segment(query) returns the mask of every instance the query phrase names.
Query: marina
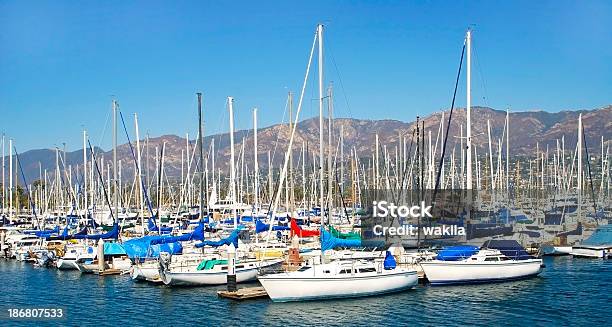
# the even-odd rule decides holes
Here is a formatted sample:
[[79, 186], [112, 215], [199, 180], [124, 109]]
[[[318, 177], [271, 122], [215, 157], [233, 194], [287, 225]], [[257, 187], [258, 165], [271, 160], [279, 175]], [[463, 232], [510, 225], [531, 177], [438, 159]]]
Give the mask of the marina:
[[[389, 109], [374, 112], [375, 120], [351, 118], [350, 92], [346, 91], [334, 49], [357, 40], [349, 36], [339, 37], [332, 22], [309, 25], [309, 34], [282, 41], [293, 51], [273, 54], [279, 61], [289, 54], [300, 59], [299, 64], [291, 60], [291, 79], [300, 83], [272, 96], [248, 97], [239, 87], [223, 85], [228, 76], [212, 75], [185, 97], [185, 85], [170, 87], [168, 92], [184, 96], [179, 110], [149, 111], [132, 100], [146, 98], [140, 90], [101, 98], [90, 118], [105, 114], [107, 120], [66, 130], [65, 139], [78, 139], [77, 145], [25, 151], [20, 146], [36, 136], [36, 130], [1, 135], [0, 226], [0, 321], [6, 318], [18, 324], [105, 326], [120, 322], [138, 326], [169, 325], [402, 325], [496, 326], [608, 324], [612, 294], [609, 281], [612, 276], [612, 104], [592, 109], [554, 112], [490, 108], [481, 60], [500, 55], [491, 43], [479, 43], [481, 30], [470, 24], [447, 39], [439, 75], [453, 83], [434, 83], [447, 104], [439, 110], [399, 110], [403, 120], [386, 119]], [[259, 108], [258, 100], [273, 97], [284, 110]], [[167, 121], [180, 121], [181, 136], [166, 134]], [[62, 316], [33, 316], [51, 311]], [[265, 73], [284, 70], [271, 65]], [[219, 96], [219, 87], [225, 92], [236, 95]]]

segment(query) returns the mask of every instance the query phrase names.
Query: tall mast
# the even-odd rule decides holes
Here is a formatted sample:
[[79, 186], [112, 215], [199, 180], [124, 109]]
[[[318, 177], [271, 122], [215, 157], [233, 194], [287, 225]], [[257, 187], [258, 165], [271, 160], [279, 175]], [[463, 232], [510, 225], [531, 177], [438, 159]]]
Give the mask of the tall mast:
[[[39, 179], [40, 183], [38, 189], [38, 202], [39, 202], [36, 208], [38, 208], [38, 214], [42, 216], [43, 210], [42, 212], [43, 196], [43, 186], [42, 169], [42, 165], [40, 161], [38, 162], [39, 166]], [[85, 188], [85, 197], [87, 197], [87, 188]], [[86, 166], [84, 172], [86, 173]]]
[[[445, 115], [443, 110], [441, 114], [440, 131], [440, 160], [441, 164], [440, 173], [440, 188], [443, 189], [445, 188], [445, 168], [444, 147], [444, 117]], [[404, 140], [404, 147], [405, 145], [405, 138]], [[404, 151], [404, 155], [405, 157], [405, 153]]]
[[259, 176], [258, 153], [258, 146], [257, 131], [258, 133], [257, 126], [257, 108], [253, 108], [253, 129], [254, 135], [253, 139], [254, 147], [253, 151], [254, 155], [254, 211], [258, 210], [259, 203], [258, 199], [259, 191]]
[[344, 138], [343, 133], [344, 135], [344, 125], [341, 125], [340, 128], [340, 180], [340, 192], [342, 193], [344, 190]]
[[272, 202], [273, 191], [272, 180], [272, 170], [271, 155], [269, 150], [267, 154], [268, 170], [268, 197], [271, 204]]
[[333, 85], [330, 85], [328, 89], [328, 149], [327, 160], [328, 182], [328, 198], [331, 205], [331, 201], [333, 192], [333, 184], [334, 172], [332, 166], [332, 131], [333, 125], [332, 127], [333, 121], [333, 92], [332, 94]]
[[376, 133], [375, 138], [375, 151], [374, 166], [375, 164], [374, 171], [374, 182], [373, 184], [375, 189], [378, 190], [379, 188], [379, 184], [378, 186], [379, 180], [379, 137], [378, 133]]
[[150, 182], [149, 171], [150, 167], [149, 160], [150, 156], [149, 147], [149, 135], [147, 131], [146, 136], [145, 144], [146, 148], [146, 170], [145, 168], [146, 181], [147, 187], [150, 187]]
[[[61, 197], [60, 194], [61, 191], [60, 186], [60, 176], [61, 178], [59, 167], [59, 149], [57, 146], [55, 149], [56, 168], [55, 171], [55, 179], [56, 197], [55, 202], [56, 206], [56, 210], [60, 210], [61, 203], [59, 201]], [[12, 185], [11, 183], [11, 187], [12, 189]], [[12, 172], [12, 167], [11, 170]]]
[[[314, 38], [303, 83], [298, 104], [297, 111], [295, 117], [295, 124], [297, 124], [300, 112], [301, 112], [304, 94], [308, 78], [313, 56], [316, 39], [321, 34], [322, 25], [317, 25], [317, 33]], [[285, 155], [284, 162], [280, 173], [278, 185], [282, 187], [286, 177], [290, 154], [293, 147], [293, 143], [295, 135], [296, 128], [293, 128], [290, 133], [289, 143]], [[279, 189], [275, 196], [272, 206], [271, 217], [274, 217], [278, 206], [281, 193]], [[322, 84], [320, 84], [320, 110], [322, 110]], [[266, 241], [267, 243], [271, 233], [273, 224], [270, 224]], [[321, 44], [319, 40], [319, 54], [322, 54]], [[322, 72], [322, 68], [320, 65], [320, 72]], [[320, 224], [324, 223], [323, 218]], [[322, 160], [320, 163], [322, 169]], [[320, 147], [322, 147], [322, 143], [320, 143]], [[321, 196], [324, 196], [321, 191]], [[322, 129], [320, 131], [322, 134]]]
[[144, 198], [144, 193], [142, 173], [142, 164], [140, 140], [139, 131], [138, 117], [136, 113], [134, 113], [134, 120], [136, 137], [137, 155], [137, 165], [138, 177], [137, 175], [138, 181], [138, 187], [139, 193], [137, 198], [139, 202], [139, 213], [141, 218], [141, 222], [143, 229], [143, 236], [145, 228], [144, 211], [144, 204], [143, 206]]
[[583, 133], [582, 118], [582, 114], [579, 114], [578, 127], [578, 138], [577, 153], [578, 151], [577, 158], [578, 156], [577, 163], [577, 176], [578, 206], [578, 221], [580, 221], [582, 208], [582, 159]]
[[487, 120], [487, 128], [488, 138], [489, 158], [490, 178], [490, 182], [491, 190], [495, 190], [494, 173], [494, 168], [493, 164], [491, 136], [490, 120]]
[[113, 157], [114, 177], [113, 175], [114, 180], [113, 184], [114, 186], [114, 204], [115, 208], [114, 210], [115, 214], [114, 219], [115, 217], [115, 224], [118, 224], [119, 205], [118, 204], [119, 200], [118, 196], [117, 181], [117, 176], [118, 178], [117, 171], [118, 166], [117, 163], [117, 104], [115, 100], [113, 100]]
[[305, 150], [306, 150], [304, 141], [303, 143], [302, 141], [302, 169], [302, 203], [301, 207], [305, 210], [307, 208], [306, 205], [306, 172], [305, 168], [306, 154]]
[[234, 128], [233, 105], [233, 97], [228, 97], [229, 118], [230, 132], [230, 187], [232, 206], [232, 213], [234, 217], [234, 228], [236, 228], [238, 224], [237, 222], [236, 207], [236, 201], [235, 178], [235, 163], [234, 140]]
[[471, 126], [471, 30], [466, 31], [467, 64], [467, 76], [466, 83], [467, 81], [466, 95], [467, 99], [466, 110], [466, 122], [467, 126], [466, 133], [466, 162], [467, 169], [466, 184], [466, 188], [471, 191], [472, 187], [472, 169]]
[[[186, 196], [187, 200], [186, 202], [190, 207], [192, 203], [191, 188], [191, 161], [192, 157], [190, 152], [189, 137], [189, 133], [186, 133], [186, 154], [187, 160], [186, 191]], [[196, 143], [197, 143], [197, 139], [196, 138]], [[195, 145], [197, 148], [197, 144]]]
[[87, 138], [87, 133], [84, 129], [83, 134], [83, 166], [84, 172], [83, 170], [84, 186], [84, 205], [85, 213], [84, 211], [85, 218], [85, 222], [87, 225], [88, 219], [88, 194], [87, 190], [88, 190], [87, 168], [87, 144], [86, 146]]
[[580, 113], [578, 123], [578, 134], [577, 143], [578, 141], [577, 150], [577, 184], [577, 188], [580, 193], [582, 189], [582, 161], [583, 163], [582, 154], [582, 147], [583, 143], [582, 130], [582, 116]]
[[510, 173], [509, 169], [510, 165], [510, 158], [509, 153], [510, 155], [509, 138], [509, 109], [507, 109], [506, 116], [506, 177], [506, 189], [508, 196], [508, 200], [509, 198], [509, 177]]
[[[293, 205], [294, 207], [293, 199], [294, 201], [293, 195], [293, 191], [294, 187], [293, 182], [293, 153], [292, 149], [289, 149], [289, 168], [288, 177], [286, 185], [287, 195], [286, 200], [287, 204], [286, 209], [289, 213], [291, 215], [293, 211]], [[293, 97], [292, 92], [289, 92], [288, 95], [289, 123], [289, 132], [291, 133], [293, 126]]]
[[13, 199], [13, 154], [12, 156], [13, 150], [13, 140], [9, 138], [9, 219], [12, 217]]
[[319, 168], [319, 178], [320, 188], [319, 192], [320, 198], [321, 224], [324, 224], [324, 175], [325, 171], [324, 166], [323, 139], [323, 98], [324, 100], [323, 89], [323, 25], [319, 24], [317, 27], [318, 51], [318, 64], [319, 86], [319, 127], [320, 131], [319, 138], [319, 153], [320, 157]]
[[6, 203], [6, 192], [5, 171], [5, 136], [3, 133], [2, 138], [2, 195], [1, 193], [2, 199], [2, 213], [6, 212], [5, 211]]
[[[211, 140], [211, 170], [213, 182], [212, 185], [213, 189], [211, 190], [216, 194], [220, 195], [220, 193], [220, 189], [217, 189], [215, 181], [215, 141], [214, 136]], [[211, 203], [207, 203], [207, 208], [209, 208]], [[219, 192], [219, 193], [217, 193], [215, 192]]]
[[199, 177], [199, 208], [200, 220], [204, 219], [203, 209], [204, 207], [204, 184], [203, 167], [204, 163], [203, 154], [203, 145], [202, 108], [202, 93], [198, 92], [197, 94], [198, 104], [198, 139], [196, 143], [200, 146], [198, 146], [200, 164]]
[[604, 137], [602, 134], [601, 139], [601, 175], [600, 179], [601, 181], [600, 185], [600, 189], [602, 192], [604, 188], [603, 187], [605, 179], [605, 173], [604, 146]]

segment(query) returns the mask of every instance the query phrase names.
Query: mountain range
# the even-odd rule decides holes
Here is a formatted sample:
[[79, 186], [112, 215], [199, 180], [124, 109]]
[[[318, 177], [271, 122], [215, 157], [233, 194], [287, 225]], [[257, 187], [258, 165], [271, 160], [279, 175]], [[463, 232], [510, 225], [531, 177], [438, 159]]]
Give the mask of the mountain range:
[[[601, 137], [608, 146], [612, 141], [612, 105], [590, 110], [564, 111], [554, 113], [539, 111], [509, 112], [509, 139], [511, 156], [534, 156], [538, 146], [541, 151], [555, 151], [557, 140], [564, 138], [566, 151], [574, 151], [577, 139], [578, 118], [581, 113], [588, 148], [591, 156], [599, 156], [601, 149]], [[416, 123], [396, 120], [366, 120], [350, 118], [333, 118], [331, 153], [336, 153], [341, 129], [343, 134], [345, 158], [349, 157], [353, 148], [361, 159], [372, 158], [377, 134], [381, 149], [385, 146], [390, 153], [395, 153], [400, 137], [405, 138], [408, 149]], [[153, 174], [157, 166], [155, 161], [164, 143], [164, 171], [170, 179], [181, 179], [181, 157], [187, 158], [187, 143], [192, 161], [190, 172], [195, 172], [195, 142], [175, 135], [164, 135], [149, 138], [147, 152], [145, 140], [141, 140], [143, 168], [146, 166], [148, 152], [148, 171]], [[479, 156], [488, 155], [488, 138], [487, 121], [490, 125], [493, 151], [497, 151], [498, 141], [502, 141], [505, 154], [505, 128], [506, 112], [485, 107], [474, 107], [471, 112], [473, 142]], [[282, 163], [290, 135], [289, 126], [285, 123], [258, 129], [258, 156], [260, 169], [267, 170], [269, 151], [273, 167], [278, 168]], [[317, 156], [319, 144], [319, 121], [317, 116], [299, 122], [293, 146], [294, 164], [299, 163], [302, 145], [308, 149], [308, 162], [312, 165], [313, 156]], [[56, 165], [55, 149], [38, 149], [25, 152], [19, 155], [26, 179], [30, 182], [39, 178], [40, 171], [48, 170], [51, 175]], [[214, 139], [216, 169], [227, 171], [230, 160], [230, 146], [229, 133], [205, 136], [204, 149], [206, 157]], [[239, 162], [244, 143], [244, 161], [250, 171], [253, 167], [253, 130], [240, 130], [235, 132], [235, 161]], [[447, 153], [459, 150], [461, 129], [465, 135], [466, 109], [454, 109], [447, 144]], [[445, 134], [450, 111], [446, 110], [421, 118], [425, 133], [425, 145], [427, 150], [430, 132], [434, 148], [440, 127], [440, 121], [443, 116]], [[118, 158], [122, 164], [122, 174], [125, 179], [134, 175], [134, 163], [129, 144], [123, 144], [118, 147]], [[82, 150], [65, 153], [65, 164], [74, 167], [82, 164], [83, 157]], [[104, 157], [105, 166], [112, 161], [112, 152], [96, 148], [96, 157]], [[327, 141], [327, 120], [325, 120], [325, 151], [330, 151]]]

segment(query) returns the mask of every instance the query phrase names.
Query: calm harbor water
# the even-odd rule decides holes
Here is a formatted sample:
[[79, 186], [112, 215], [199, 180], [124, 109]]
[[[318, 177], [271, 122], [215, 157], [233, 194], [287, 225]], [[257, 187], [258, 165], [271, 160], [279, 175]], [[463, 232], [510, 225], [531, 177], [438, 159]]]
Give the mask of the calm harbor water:
[[[407, 325], [470, 325], [474, 326], [521, 325], [583, 325], [590, 324], [611, 325], [608, 318], [612, 308], [612, 261], [560, 258], [545, 258], [546, 268], [541, 276], [533, 279], [499, 284], [435, 287], [422, 286], [407, 292], [370, 298], [293, 303], [273, 303], [268, 298], [239, 302], [217, 298], [216, 291], [225, 287], [175, 288], [133, 282], [128, 275], [100, 277], [93, 275], [82, 275], [77, 271], [61, 271], [54, 269], [38, 268], [26, 263], [0, 260], [0, 309], [5, 310], [13, 306], [61, 306], [67, 310], [68, 320], [52, 323], [73, 326], [95, 325], [100, 326], [115, 325], [120, 322], [137, 326], [224, 325], [375, 325], [384, 326]], [[1, 321], [0, 325], [51, 325], [43, 322], [21, 323]]]

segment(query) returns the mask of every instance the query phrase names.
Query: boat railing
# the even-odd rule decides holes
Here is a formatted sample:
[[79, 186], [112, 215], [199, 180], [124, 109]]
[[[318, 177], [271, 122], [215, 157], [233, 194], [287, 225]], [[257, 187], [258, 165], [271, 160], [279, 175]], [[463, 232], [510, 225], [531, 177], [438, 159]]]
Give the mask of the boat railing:
[[509, 258], [515, 260], [520, 260], [524, 259], [527, 254], [526, 255], [525, 250], [519, 249], [515, 249], [517, 250], [504, 250], [504, 255]]

